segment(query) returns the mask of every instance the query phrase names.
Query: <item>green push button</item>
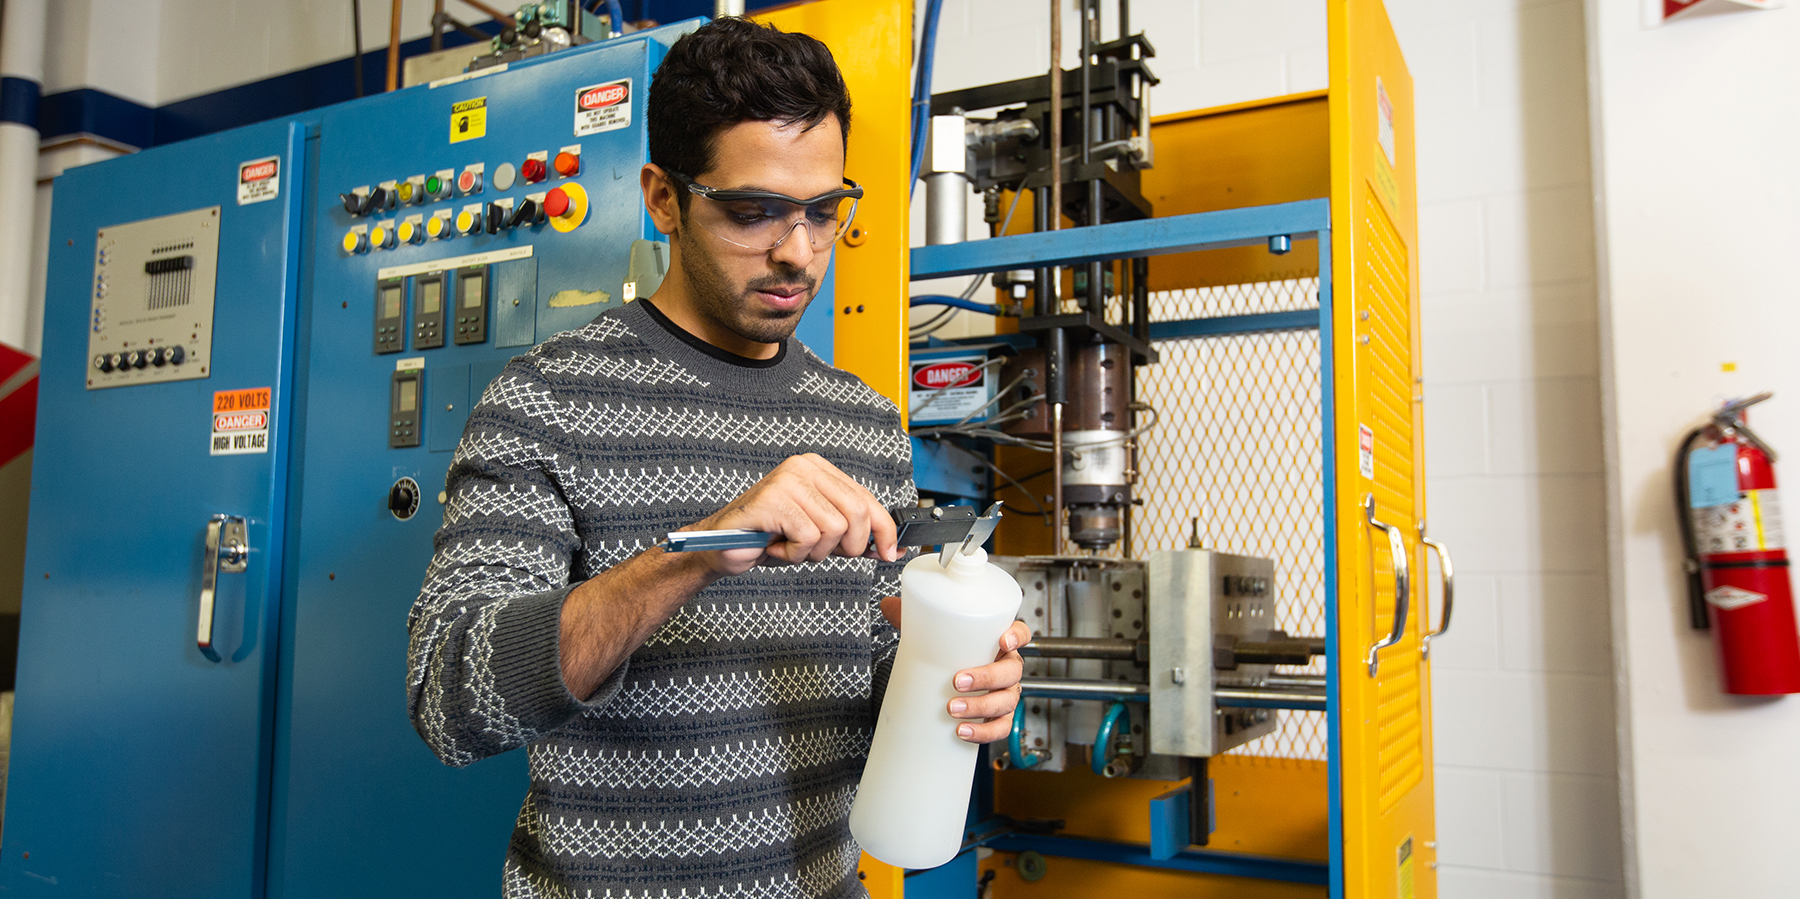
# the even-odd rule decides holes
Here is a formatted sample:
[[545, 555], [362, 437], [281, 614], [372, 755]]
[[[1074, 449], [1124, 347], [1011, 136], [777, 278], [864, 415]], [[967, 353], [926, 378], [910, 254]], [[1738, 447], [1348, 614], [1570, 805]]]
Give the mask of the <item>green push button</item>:
[[424, 188], [428, 196], [437, 196], [442, 190], [443, 184], [440, 178], [435, 175], [427, 177], [424, 184]]

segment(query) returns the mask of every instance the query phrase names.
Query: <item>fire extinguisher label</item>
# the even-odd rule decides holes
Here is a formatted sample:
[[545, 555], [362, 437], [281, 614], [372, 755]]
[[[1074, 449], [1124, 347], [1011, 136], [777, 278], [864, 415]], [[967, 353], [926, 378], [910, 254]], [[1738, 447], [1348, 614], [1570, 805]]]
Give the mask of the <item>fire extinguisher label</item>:
[[1693, 510], [1694, 529], [1699, 551], [1704, 554], [1785, 549], [1785, 537], [1778, 495], [1775, 489], [1745, 490], [1737, 501]]
[[1767, 595], [1731, 586], [1720, 586], [1705, 592], [1705, 598], [1708, 603], [1722, 610], [1736, 609], [1766, 600]]

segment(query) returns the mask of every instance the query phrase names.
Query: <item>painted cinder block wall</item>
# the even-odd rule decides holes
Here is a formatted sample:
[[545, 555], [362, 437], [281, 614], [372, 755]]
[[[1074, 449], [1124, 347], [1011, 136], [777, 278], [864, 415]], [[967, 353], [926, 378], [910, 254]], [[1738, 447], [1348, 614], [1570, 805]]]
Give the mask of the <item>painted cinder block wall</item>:
[[1772, 389], [1776, 398], [1751, 413], [1756, 431], [1780, 451], [1791, 496], [1800, 449], [1800, 306], [1795, 305], [1794, 247], [1800, 244], [1800, 173], [1793, 161], [1800, 120], [1800, 8], [1728, 12], [1653, 26], [1653, 10], [1634, 0], [1588, 0], [1587, 9], [1603, 283], [1603, 366], [1609, 440], [1605, 458], [1622, 734], [1628, 874], [1644, 899], [1702, 896], [1800, 896], [1800, 869], [1791, 862], [1800, 819], [1800, 699], [1722, 695], [1712, 638], [1688, 629], [1669, 466], [1680, 438], [1723, 398]]
[[[1457, 550], [1460, 602], [1455, 629], [1435, 653], [1441, 892], [1447, 897], [1598, 897], [1622, 895], [1601, 462], [1598, 339], [1582, 13], [1576, 0], [1389, 0], [1389, 10], [1417, 86], [1430, 530]], [[325, 0], [272, 4], [215, 0], [73, 0], [55, 5], [45, 92], [90, 85], [154, 106], [349, 55], [349, 3]], [[1132, 18], [1158, 45], [1158, 111], [1171, 112], [1324, 88], [1327, 80], [1324, 0], [1136, 0]], [[1048, 10], [1042, 0], [946, 0], [935, 90], [1028, 75], [1047, 67]], [[386, 4], [364, 3], [364, 45], [374, 47], [387, 39]], [[46, 155], [43, 175], [106, 154], [90, 147]], [[404, 37], [422, 35], [430, 3], [407, 0]], [[38, 207], [47, 223], [48, 187]]]

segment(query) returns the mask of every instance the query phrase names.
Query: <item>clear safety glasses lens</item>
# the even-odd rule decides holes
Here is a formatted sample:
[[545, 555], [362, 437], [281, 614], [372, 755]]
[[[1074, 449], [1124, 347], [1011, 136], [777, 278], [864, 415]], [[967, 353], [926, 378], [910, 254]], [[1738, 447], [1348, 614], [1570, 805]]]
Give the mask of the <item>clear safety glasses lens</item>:
[[791, 238], [796, 229], [804, 227], [810, 246], [817, 252], [826, 249], [849, 230], [863, 189], [846, 178], [847, 188], [806, 200], [765, 191], [715, 189], [698, 184], [678, 173], [670, 173], [690, 192], [703, 200], [692, 211], [696, 220], [709, 231], [727, 242], [750, 250], [765, 251], [773, 249]]

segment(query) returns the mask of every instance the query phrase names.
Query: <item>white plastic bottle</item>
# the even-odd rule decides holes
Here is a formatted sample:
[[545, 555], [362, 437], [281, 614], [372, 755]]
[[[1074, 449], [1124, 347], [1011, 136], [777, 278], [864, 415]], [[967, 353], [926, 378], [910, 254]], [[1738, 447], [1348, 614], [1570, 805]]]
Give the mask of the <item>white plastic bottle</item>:
[[961, 721], [948, 714], [948, 703], [959, 694], [952, 685], [955, 673], [995, 661], [998, 641], [1016, 617], [1022, 601], [1022, 590], [1010, 575], [987, 562], [986, 552], [976, 547], [969, 555], [957, 554], [946, 569], [935, 552], [908, 563], [902, 574], [902, 634], [859, 790], [849, 818], [850, 830], [864, 851], [889, 864], [909, 868], [931, 868], [952, 861], [961, 845], [978, 746], [957, 737], [956, 730]]

